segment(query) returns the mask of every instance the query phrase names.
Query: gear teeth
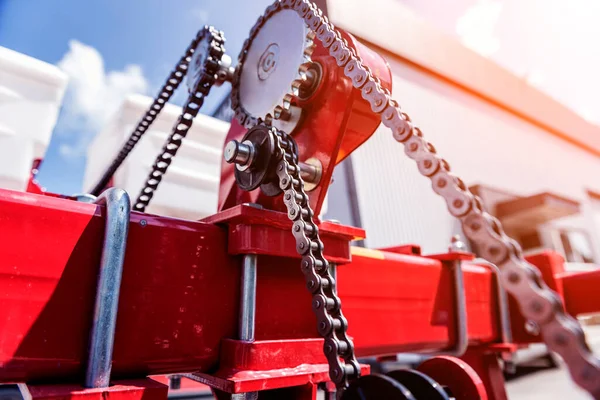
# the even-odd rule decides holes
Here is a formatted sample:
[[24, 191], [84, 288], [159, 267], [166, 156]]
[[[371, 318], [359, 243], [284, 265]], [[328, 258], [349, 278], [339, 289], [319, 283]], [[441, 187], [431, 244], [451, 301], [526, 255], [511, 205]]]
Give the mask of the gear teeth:
[[300, 91], [304, 83], [302, 80], [296, 80], [292, 83], [291, 87], [292, 93], [295, 97], [299, 97], [300, 95]]
[[298, 71], [298, 78], [292, 82], [291, 88], [293, 96], [300, 97], [301, 95], [300, 91], [304, 88], [311, 85], [314, 82], [311, 82], [309, 77], [308, 72], [312, 64], [311, 62], [304, 62], [300, 67]]

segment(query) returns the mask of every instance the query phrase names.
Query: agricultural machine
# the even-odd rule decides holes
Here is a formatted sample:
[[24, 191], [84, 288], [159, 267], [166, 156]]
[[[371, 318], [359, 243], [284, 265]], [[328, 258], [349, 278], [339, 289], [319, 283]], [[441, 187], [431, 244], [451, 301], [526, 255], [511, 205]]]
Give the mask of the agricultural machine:
[[[391, 96], [391, 72], [385, 60], [348, 33], [336, 28], [310, 0], [279, 0], [269, 6], [251, 30], [234, 67], [224, 48], [224, 33], [208, 26], [200, 30], [114, 161], [87, 196], [61, 196], [43, 192], [30, 185], [29, 193], [0, 190], [0, 288], [0, 382], [16, 384], [22, 397], [34, 399], [166, 399], [167, 386], [149, 376], [177, 374], [209, 386], [217, 399], [331, 399], [504, 400], [506, 396], [501, 366], [517, 348], [541, 341], [564, 360], [575, 383], [600, 400], [600, 361], [590, 352], [576, 315], [599, 311], [598, 272], [565, 273], [562, 258], [549, 251], [524, 258], [519, 244], [505, 235], [499, 221], [484, 211], [478, 198], [474, 196]], [[398, 157], [410, 157], [447, 204], [448, 212], [460, 221], [471, 251], [456, 238], [444, 254], [423, 255], [416, 244], [374, 250], [350, 245], [366, 235], [362, 229], [318, 219], [335, 167], [369, 138], [382, 122], [398, 143]], [[224, 146], [217, 214], [194, 222], [144, 213], [212, 86], [231, 82], [231, 102], [235, 115]], [[184, 79], [190, 93], [181, 114], [135, 201], [111, 183], [111, 178]], [[401, 369], [374, 374], [363, 360], [376, 358], [381, 362], [403, 351], [429, 355], [416, 369]]]

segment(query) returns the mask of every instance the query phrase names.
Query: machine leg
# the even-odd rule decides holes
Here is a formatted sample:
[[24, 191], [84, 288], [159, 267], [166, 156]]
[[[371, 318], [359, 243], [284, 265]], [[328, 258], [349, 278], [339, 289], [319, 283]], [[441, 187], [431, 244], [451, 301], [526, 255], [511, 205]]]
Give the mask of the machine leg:
[[[253, 254], [246, 254], [243, 259], [240, 304], [239, 327], [238, 335], [240, 340], [249, 341], [254, 341], [255, 337], [256, 294], [257, 268], [257, 255]], [[258, 397], [258, 392], [248, 392], [250, 393], [233, 394], [231, 397], [232, 400], [256, 400]]]
[[508, 399], [505, 387], [505, 384], [503, 372], [500, 366], [497, 353], [485, 349], [473, 348], [469, 348], [465, 354], [461, 358], [475, 370], [483, 382], [488, 396], [488, 400], [506, 400]]
[[243, 262], [240, 304], [239, 327], [238, 335], [240, 340], [249, 341], [254, 341], [255, 327], [256, 303], [256, 287], [257, 265], [257, 255], [253, 254], [248, 254], [243, 257]]

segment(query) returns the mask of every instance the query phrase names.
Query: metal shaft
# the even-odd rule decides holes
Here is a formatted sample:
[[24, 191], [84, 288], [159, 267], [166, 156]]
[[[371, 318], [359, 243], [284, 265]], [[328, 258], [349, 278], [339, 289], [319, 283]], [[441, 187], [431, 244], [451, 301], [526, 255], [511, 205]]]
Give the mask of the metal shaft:
[[243, 259], [241, 289], [239, 323], [239, 330], [238, 335], [240, 340], [249, 341], [253, 341], [255, 333], [256, 296], [257, 257], [255, 254], [246, 254]]
[[106, 224], [96, 296], [85, 381], [85, 386], [89, 388], [103, 388], [109, 386], [118, 306], [119, 294], [129, 226], [130, 206], [130, 200], [128, 194], [122, 189], [111, 188], [102, 193], [98, 198], [97, 203], [106, 205]]
[[317, 182], [320, 176], [320, 171], [318, 167], [304, 162], [299, 163], [302, 179], [306, 182], [313, 183]]
[[[257, 154], [255, 145], [251, 142], [247, 140], [239, 143], [237, 140], [232, 140], [225, 145], [224, 154], [224, 158], [227, 163], [235, 163], [240, 170], [244, 170], [251, 167], [258, 156]], [[299, 164], [301, 176], [304, 182], [309, 183], [318, 184], [320, 180], [322, 172], [322, 168], [320, 164], [314, 165], [308, 162], [300, 162]]]
[[[240, 340], [247, 341], [254, 341], [255, 337], [256, 294], [257, 268], [257, 255], [253, 254], [246, 254], [243, 258], [241, 281], [241, 289], [238, 336]], [[258, 392], [249, 392], [245, 393], [232, 394], [231, 400], [256, 400], [258, 397]]]
[[241, 143], [236, 140], [231, 140], [226, 146], [224, 150], [224, 157], [227, 163], [234, 163], [244, 166], [251, 165], [255, 151], [254, 146], [251, 142], [245, 141]]

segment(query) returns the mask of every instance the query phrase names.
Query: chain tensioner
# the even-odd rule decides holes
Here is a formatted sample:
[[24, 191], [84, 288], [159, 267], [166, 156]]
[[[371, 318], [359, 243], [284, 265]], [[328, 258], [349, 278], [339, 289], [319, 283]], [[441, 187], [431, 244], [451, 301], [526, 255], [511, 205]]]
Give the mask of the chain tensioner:
[[283, 193], [283, 200], [288, 211], [288, 218], [293, 221], [292, 232], [296, 242], [296, 250], [302, 256], [301, 269], [305, 277], [307, 289], [311, 292], [313, 309], [317, 317], [317, 330], [324, 339], [324, 352], [330, 366], [329, 375], [338, 388], [345, 388], [354, 379], [360, 376], [360, 366], [354, 355], [354, 346], [346, 333], [348, 324], [341, 310], [341, 302], [335, 291], [336, 282], [330, 272], [329, 265], [323, 254], [323, 244], [319, 236], [318, 228], [313, 219], [313, 212], [309, 205], [309, 198], [304, 189], [304, 182], [298, 157], [298, 149], [292, 137], [278, 129], [259, 124], [247, 132], [241, 143], [233, 141], [226, 146], [225, 157], [227, 162], [236, 163], [236, 178], [241, 187], [246, 190], [252, 190], [260, 186], [275, 195]]

